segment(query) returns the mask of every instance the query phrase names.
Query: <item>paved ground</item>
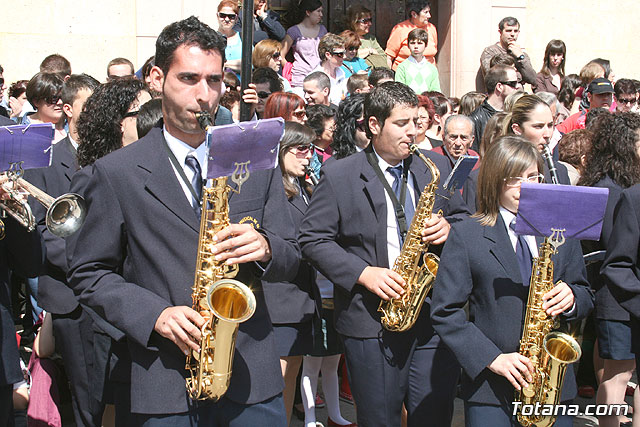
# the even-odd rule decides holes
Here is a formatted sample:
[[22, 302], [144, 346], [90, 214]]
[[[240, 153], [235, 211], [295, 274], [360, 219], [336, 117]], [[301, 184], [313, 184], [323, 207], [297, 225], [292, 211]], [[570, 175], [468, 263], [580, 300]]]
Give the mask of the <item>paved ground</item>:
[[[456, 399], [452, 427], [464, 427], [463, 403], [461, 399]], [[574, 420], [574, 427], [593, 427], [598, 426], [597, 418], [584, 415], [579, 415]], [[356, 422], [356, 417], [355, 410], [353, 405], [340, 401], [342, 416], [349, 421]], [[327, 427], [327, 415], [326, 408], [316, 409], [316, 419]], [[581, 406], [581, 412], [583, 412], [586, 405], [595, 404], [595, 398], [590, 399], [578, 398], [575, 402]], [[300, 420], [293, 414], [290, 427], [304, 427], [304, 422]], [[628, 397], [626, 402], [631, 403], [631, 398]]]

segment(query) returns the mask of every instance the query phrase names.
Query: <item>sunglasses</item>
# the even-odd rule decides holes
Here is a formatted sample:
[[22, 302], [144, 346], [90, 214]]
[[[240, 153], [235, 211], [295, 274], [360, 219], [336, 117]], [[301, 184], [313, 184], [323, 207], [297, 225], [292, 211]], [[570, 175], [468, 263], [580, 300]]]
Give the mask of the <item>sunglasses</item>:
[[139, 110], [134, 110], [136, 111], [131, 111], [126, 113], [123, 117], [123, 118], [132, 117], [137, 117], [139, 114]]
[[372, 18], [364, 18], [362, 19], [358, 19], [356, 22], [363, 24], [371, 24], [372, 22]]
[[291, 148], [296, 151], [295, 152], [296, 155], [300, 155], [302, 156], [306, 155], [311, 151], [312, 153], [314, 149], [312, 145], [298, 145]]
[[632, 104], [636, 102], [636, 99], [634, 98], [617, 98], [617, 102], [620, 104]]
[[257, 93], [257, 96], [262, 99], [264, 99], [268, 98], [271, 94], [271, 92], [269, 92], [261, 91]]
[[345, 49], [351, 52], [357, 51], [359, 48], [359, 46], [352, 46]]
[[219, 11], [218, 16], [221, 20], [226, 20], [224, 19], [231, 21], [236, 19], [237, 15], [235, 14], [229, 14], [220, 12]]
[[506, 81], [500, 82], [503, 84], [511, 87], [515, 89], [518, 85], [518, 81], [516, 80], [514, 81]]
[[278, 52], [273, 53], [271, 57], [275, 60], [279, 59], [281, 55], [281, 52], [278, 51]]
[[330, 52], [331, 55], [334, 56], [342, 58], [344, 57], [345, 51], [340, 51], [338, 52]]
[[60, 100], [62, 98], [58, 95], [54, 96], [53, 96], [45, 98], [44, 100], [47, 104], [54, 105], [58, 103]]
[[306, 116], [306, 112], [305, 110], [301, 110], [299, 111], [295, 111], [292, 113], [292, 117], [294, 117], [300, 120], [303, 120]]

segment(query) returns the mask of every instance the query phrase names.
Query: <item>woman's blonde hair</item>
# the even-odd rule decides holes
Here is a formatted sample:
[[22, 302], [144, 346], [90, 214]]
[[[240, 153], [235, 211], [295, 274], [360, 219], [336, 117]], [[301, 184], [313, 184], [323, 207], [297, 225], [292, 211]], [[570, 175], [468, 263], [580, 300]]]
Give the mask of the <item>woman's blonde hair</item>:
[[506, 179], [519, 176], [532, 165], [536, 165], [539, 173], [543, 174], [543, 161], [536, 147], [525, 139], [519, 136], [503, 136], [490, 146], [484, 156], [479, 171], [477, 190], [477, 212], [471, 216], [477, 219], [483, 226], [494, 226], [499, 215], [500, 199], [504, 189]]
[[273, 54], [280, 52], [282, 47], [281, 43], [275, 40], [271, 39], [266, 39], [259, 42], [255, 45], [254, 50], [252, 56], [252, 62], [254, 69], [266, 67], [269, 67], [269, 62]]

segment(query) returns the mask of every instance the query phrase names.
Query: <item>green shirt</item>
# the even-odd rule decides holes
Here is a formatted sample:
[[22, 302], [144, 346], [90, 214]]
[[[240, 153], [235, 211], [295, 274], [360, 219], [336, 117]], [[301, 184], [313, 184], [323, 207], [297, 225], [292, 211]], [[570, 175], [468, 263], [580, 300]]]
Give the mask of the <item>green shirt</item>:
[[395, 80], [403, 83], [411, 87], [417, 94], [421, 94], [426, 91], [441, 91], [439, 81], [438, 71], [436, 67], [425, 59], [419, 63], [412, 57], [409, 57], [399, 65], [396, 71]]

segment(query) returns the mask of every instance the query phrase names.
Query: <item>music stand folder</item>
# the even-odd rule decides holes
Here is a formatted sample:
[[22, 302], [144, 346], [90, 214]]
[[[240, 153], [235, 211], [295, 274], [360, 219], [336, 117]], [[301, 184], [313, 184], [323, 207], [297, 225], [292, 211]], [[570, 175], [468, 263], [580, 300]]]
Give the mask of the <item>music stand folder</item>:
[[0, 128], [0, 171], [6, 171], [13, 168], [12, 164], [19, 164], [18, 168], [26, 170], [36, 168], [49, 167], [51, 163], [52, 153], [52, 144], [54, 136], [54, 125], [50, 123], [44, 123], [42, 124], [18, 125], [4, 126]]
[[523, 183], [521, 186], [519, 204], [515, 228], [516, 234], [531, 235], [546, 237], [551, 235], [554, 230], [563, 230], [564, 237], [568, 239], [593, 240], [599, 240], [608, 196], [609, 189], [603, 188], [563, 185]]
[[275, 168], [278, 164], [279, 143], [284, 133], [284, 120], [279, 118], [237, 123], [228, 125], [211, 127], [208, 132], [206, 141], [209, 147], [207, 179], [210, 179], [261, 170]]
[[458, 188], [461, 188], [470, 173], [475, 166], [479, 158], [478, 156], [462, 155], [457, 161], [452, 171], [447, 178], [444, 184], [443, 188], [451, 192]]

